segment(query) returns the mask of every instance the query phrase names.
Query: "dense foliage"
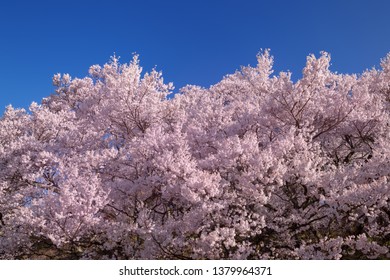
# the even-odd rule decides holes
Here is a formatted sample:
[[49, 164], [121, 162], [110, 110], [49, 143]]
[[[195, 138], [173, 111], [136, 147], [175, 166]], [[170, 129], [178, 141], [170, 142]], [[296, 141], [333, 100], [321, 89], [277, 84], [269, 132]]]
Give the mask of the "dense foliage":
[[173, 98], [166, 98], [173, 90], [172, 84], [164, 84], [161, 74], [155, 70], [143, 75], [137, 56], [128, 64], [120, 64], [114, 56], [107, 65], [90, 67], [90, 76], [82, 79], [71, 79], [69, 75], [55, 75], [53, 81], [57, 91], [39, 104], [33, 103], [28, 112], [8, 106], [0, 121], [0, 255], [1, 259], [40, 258], [90, 259], [345, 259], [390, 258], [390, 54], [381, 62], [381, 70], [372, 69], [359, 75], [336, 74], [329, 70], [330, 56], [323, 52], [319, 58], [309, 56], [301, 79], [293, 83], [290, 72], [272, 76], [273, 59], [267, 50], [258, 55], [257, 67], [245, 67], [208, 89], [189, 85]]

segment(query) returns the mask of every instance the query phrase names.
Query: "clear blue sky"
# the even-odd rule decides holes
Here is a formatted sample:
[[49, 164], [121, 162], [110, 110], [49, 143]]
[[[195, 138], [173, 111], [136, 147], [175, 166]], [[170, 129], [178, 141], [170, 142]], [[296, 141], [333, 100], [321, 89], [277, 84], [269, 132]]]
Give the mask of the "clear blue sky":
[[294, 79], [299, 78], [307, 56], [310, 52], [318, 55], [322, 49], [332, 54], [332, 70], [343, 73], [358, 73], [374, 66], [378, 68], [380, 60], [390, 51], [390, 0], [357, 0], [305, 1], [287, 0], [271, 1], [253, 0], [219, 1], [207, 0], [181, 1], [165, 0], [133, 1], [129, 0], [85, 1], [26, 1], [0, 1], [0, 116], [7, 104], [27, 108], [32, 101], [40, 102], [42, 98], [53, 92], [51, 80], [54, 73], [68, 73], [73, 77], [86, 77], [89, 65], [106, 63], [115, 52], [123, 62], [128, 62], [134, 52], [138, 53], [144, 70], [148, 71], [155, 66], [162, 71], [165, 81], [174, 83], [176, 90], [187, 84], [194, 84], [207, 87], [217, 82], [226, 74], [232, 73], [242, 65], [256, 65], [256, 55], [261, 48], [270, 48], [275, 58], [275, 72], [292, 70]]

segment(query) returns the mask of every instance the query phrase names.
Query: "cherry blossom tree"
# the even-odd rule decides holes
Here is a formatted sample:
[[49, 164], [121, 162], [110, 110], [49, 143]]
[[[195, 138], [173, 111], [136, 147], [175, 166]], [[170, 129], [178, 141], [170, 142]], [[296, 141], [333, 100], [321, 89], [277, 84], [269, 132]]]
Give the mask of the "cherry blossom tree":
[[0, 259], [390, 259], [390, 225], [390, 54], [381, 61], [381, 69], [368, 70], [359, 75], [339, 74], [329, 71], [330, 55], [323, 52], [319, 58], [308, 55], [302, 78], [294, 83], [288, 71], [273, 76], [273, 58], [267, 49], [258, 55], [256, 67], [244, 67], [209, 88], [186, 86], [172, 98], [167, 97], [173, 90], [173, 85], [164, 83], [161, 72], [154, 70], [143, 75], [137, 55], [129, 64], [120, 64], [116, 56], [103, 66], [91, 66], [88, 77], [73, 80], [68, 74], [54, 76], [55, 93], [38, 103], [32, 103], [28, 111], [8, 106], [0, 120]]

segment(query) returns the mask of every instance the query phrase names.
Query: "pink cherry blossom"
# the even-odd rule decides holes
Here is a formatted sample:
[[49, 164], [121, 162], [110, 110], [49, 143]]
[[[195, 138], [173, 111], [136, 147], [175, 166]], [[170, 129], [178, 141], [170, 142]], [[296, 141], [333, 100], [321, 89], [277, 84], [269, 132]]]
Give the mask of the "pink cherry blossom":
[[359, 75], [333, 73], [330, 69], [330, 54], [322, 52], [319, 58], [308, 55], [302, 78], [294, 83], [290, 72], [282, 72], [272, 77], [273, 58], [266, 49], [257, 56], [257, 65], [244, 67], [209, 88], [186, 86], [170, 99], [173, 86], [164, 82], [161, 72], [156, 70], [143, 74], [136, 55], [129, 64], [121, 64], [116, 56], [103, 66], [91, 66], [88, 78], [72, 78], [67, 74], [55, 74], [53, 80], [55, 92], [40, 103], [32, 103], [28, 111], [8, 106], [0, 120], [0, 259], [390, 259], [390, 54], [381, 61], [381, 69], [368, 70]]

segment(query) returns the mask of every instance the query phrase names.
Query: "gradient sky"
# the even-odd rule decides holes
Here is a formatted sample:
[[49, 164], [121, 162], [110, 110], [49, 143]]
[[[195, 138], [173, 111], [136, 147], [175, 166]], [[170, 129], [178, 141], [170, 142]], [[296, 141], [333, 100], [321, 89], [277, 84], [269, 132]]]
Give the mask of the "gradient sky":
[[153, 1], [98, 0], [88, 1], [26, 1], [11, 0], [0, 2], [0, 116], [7, 104], [27, 108], [32, 101], [40, 102], [42, 98], [51, 94], [54, 90], [51, 80], [54, 73], [68, 73], [73, 77], [85, 77], [90, 65], [106, 63], [114, 53], [121, 57], [121, 62], [128, 63], [134, 52], [138, 53], [144, 70], [149, 71], [155, 66], [162, 71], [165, 81], [174, 83], [176, 92], [188, 83], [207, 87], [221, 80], [224, 75], [232, 73], [242, 65], [256, 65], [256, 55], [260, 49], [270, 48], [275, 60], [275, 72], [290, 70], [295, 80], [300, 77], [307, 55], [312, 53], [318, 56], [321, 49], [331, 53], [332, 59], [331, 69], [340, 73], [358, 73], [373, 67], [379, 67], [380, 60], [390, 51], [390, 0], [346, 0], [325, 1], [261, 0], [215, 1], [211, 0], [181, 1]]

